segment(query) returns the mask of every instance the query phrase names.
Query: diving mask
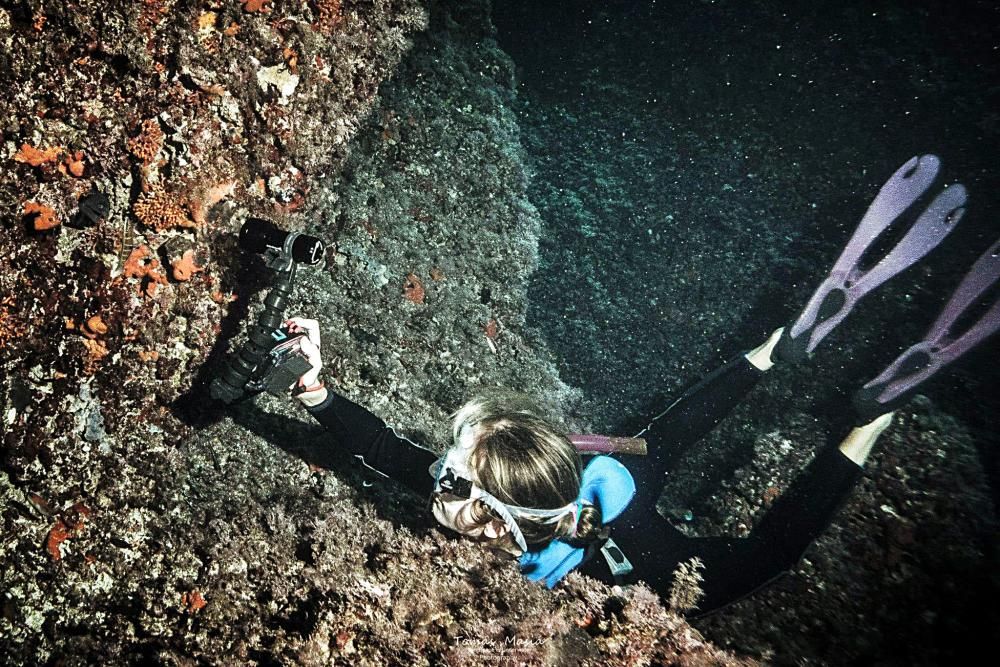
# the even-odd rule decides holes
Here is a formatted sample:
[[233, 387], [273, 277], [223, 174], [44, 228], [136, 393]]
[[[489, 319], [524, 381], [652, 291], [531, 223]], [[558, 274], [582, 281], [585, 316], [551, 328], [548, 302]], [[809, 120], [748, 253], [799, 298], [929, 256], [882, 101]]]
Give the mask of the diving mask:
[[516, 521], [517, 518], [529, 518], [552, 524], [556, 523], [570, 512], [577, 512], [580, 504], [576, 500], [560, 508], [550, 509], [528, 508], [504, 503], [477, 485], [469, 465], [469, 459], [475, 444], [473, 427], [466, 425], [462, 430], [457, 444], [450, 449], [430, 467], [429, 472], [435, 479], [434, 494], [445, 494], [462, 499], [476, 499], [481, 501], [503, 520], [518, 547], [523, 551], [528, 551], [524, 536]]

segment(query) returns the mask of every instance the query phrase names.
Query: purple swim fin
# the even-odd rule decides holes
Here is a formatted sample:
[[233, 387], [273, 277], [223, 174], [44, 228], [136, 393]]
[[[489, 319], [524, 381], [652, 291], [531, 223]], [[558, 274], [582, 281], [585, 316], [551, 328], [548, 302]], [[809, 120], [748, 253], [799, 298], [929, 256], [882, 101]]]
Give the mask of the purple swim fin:
[[862, 297], [926, 255], [950, 232], [963, 215], [966, 198], [965, 188], [957, 183], [942, 190], [922, 213], [900, 241], [872, 268], [862, 272], [859, 263], [866, 251], [887, 228], [929, 190], [940, 170], [940, 158], [930, 154], [912, 158], [896, 171], [882, 187], [865, 214], [828, 276], [815, 292], [794, 324], [787, 328], [775, 350], [777, 358], [789, 362], [797, 362], [812, 354], [819, 343], [847, 316]]
[[1000, 278], [1000, 239], [975, 262], [949, 300], [923, 340], [906, 350], [876, 378], [865, 385], [856, 393], [853, 400], [856, 411], [867, 422], [905, 403], [922, 383], [1000, 329], [1000, 296], [978, 320], [963, 332], [951, 331], [955, 324]]

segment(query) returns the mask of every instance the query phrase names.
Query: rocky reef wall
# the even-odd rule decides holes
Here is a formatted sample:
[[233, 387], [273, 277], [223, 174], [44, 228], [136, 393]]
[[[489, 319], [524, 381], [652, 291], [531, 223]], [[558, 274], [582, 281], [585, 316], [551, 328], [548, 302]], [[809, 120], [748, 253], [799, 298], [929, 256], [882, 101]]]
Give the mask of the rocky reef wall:
[[[101, 400], [117, 406], [104, 420], [90, 416], [92, 441], [136, 418], [157, 421], [157, 412], [188, 390], [220, 333], [223, 319], [236, 308], [246, 310], [234, 240], [234, 212], [248, 212], [276, 219], [291, 229], [306, 225], [309, 190], [322, 174], [344, 163], [349, 140], [375, 101], [377, 89], [406, 51], [409, 35], [426, 26], [426, 12], [418, 3], [201, 3], [168, 1], [133, 3], [14, 3], [0, 14], [5, 97], [0, 101], [5, 169], [0, 179], [3, 232], [3, 312], [0, 327], [6, 365], [5, 464], [18, 478], [31, 478], [30, 468], [52, 456], [52, 435], [73, 431], [64, 402], [85, 384], [101, 388]], [[25, 365], [30, 375], [9, 372]]]
[[543, 347], [524, 331], [525, 283], [536, 262], [538, 216], [528, 202], [517, 128], [511, 113], [513, 66], [492, 41], [487, 4], [319, 0], [175, 1], [45, 3], [25, 0], [0, 8], [0, 64], [6, 93], [0, 101], [0, 219], [0, 354], [3, 445], [0, 481], [0, 649], [11, 664], [485, 664], [514, 660], [526, 664], [743, 664], [711, 646], [645, 588], [616, 591], [575, 576], [555, 594], [525, 581], [511, 563], [440, 533], [418, 499], [358, 471], [290, 401], [265, 396], [225, 409], [206, 398], [207, 381], [257, 311], [268, 279], [258, 260], [235, 247], [240, 220], [253, 213], [322, 236], [330, 243], [324, 266], [301, 270], [292, 310], [322, 321], [328, 382], [432, 447], [442, 445], [444, 417], [470, 393], [500, 385], [545, 396], [575, 424], [576, 393], [560, 381]]

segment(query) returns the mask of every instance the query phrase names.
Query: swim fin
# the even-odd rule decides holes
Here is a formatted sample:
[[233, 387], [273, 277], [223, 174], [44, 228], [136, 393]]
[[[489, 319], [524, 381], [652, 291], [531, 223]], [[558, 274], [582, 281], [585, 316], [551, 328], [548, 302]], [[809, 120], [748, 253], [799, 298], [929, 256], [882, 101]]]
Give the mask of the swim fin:
[[956, 323], [1000, 278], [1000, 239], [975, 262], [947, 303], [923, 340], [907, 349], [877, 377], [862, 387], [853, 398], [854, 407], [863, 420], [868, 421], [905, 403], [922, 383], [1000, 329], [1000, 297], [970, 326], [961, 334], [951, 331]]
[[858, 264], [865, 253], [887, 228], [929, 190], [940, 170], [940, 158], [929, 154], [912, 158], [896, 171], [879, 191], [828, 276], [815, 292], [794, 324], [788, 327], [775, 349], [775, 356], [782, 361], [797, 362], [811, 355], [819, 343], [847, 316], [862, 297], [926, 255], [950, 232], [963, 215], [966, 198], [965, 188], [958, 183], [941, 190], [900, 241], [872, 268], [862, 272]]

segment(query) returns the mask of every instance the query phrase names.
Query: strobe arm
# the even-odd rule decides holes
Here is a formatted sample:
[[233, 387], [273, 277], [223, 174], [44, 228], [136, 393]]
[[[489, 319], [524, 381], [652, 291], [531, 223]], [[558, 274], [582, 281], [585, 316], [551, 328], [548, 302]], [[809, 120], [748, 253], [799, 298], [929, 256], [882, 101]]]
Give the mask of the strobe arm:
[[263, 311], [259, 315], [257, 322], [248, 332], [248, 338], [239, 351], [231, 355], [210, 385], [210, 396], [229, 404], [245, 396], [245, 387], [254, 370], [275, 344], [273, 334], [283, 323], [285, 306], [292, 291], [296, 264], [291, 261], [289, 270], [278, 273], [271, 290], [265, 299]]
[[210, 386], [211, 396], [228, 404], [240, 399], [252, 391], [263, 389], [276, 394], [286, 388], [279, 386], [307, 363], [304, 359], [293, 356], [283, 360], [278, 366], [261, 368], [261, 362], [271, 354], [281, 340], [280, 328], [284, 319], [283, 313], [292, 290], [297, 263], [316, 265], [323, 259], [325, 246], [319, 238], [297, 232], [285, 232], [269, 220], [251, 217], [244, 222], [239, 233], [239, 245], [244, 250], [263, 254], [267, 265], [275, 274], [272, 287], [264, 302], [264, 307], [255, 325], [249, 329], [248, 338], [239, 351], [230, 356]]

